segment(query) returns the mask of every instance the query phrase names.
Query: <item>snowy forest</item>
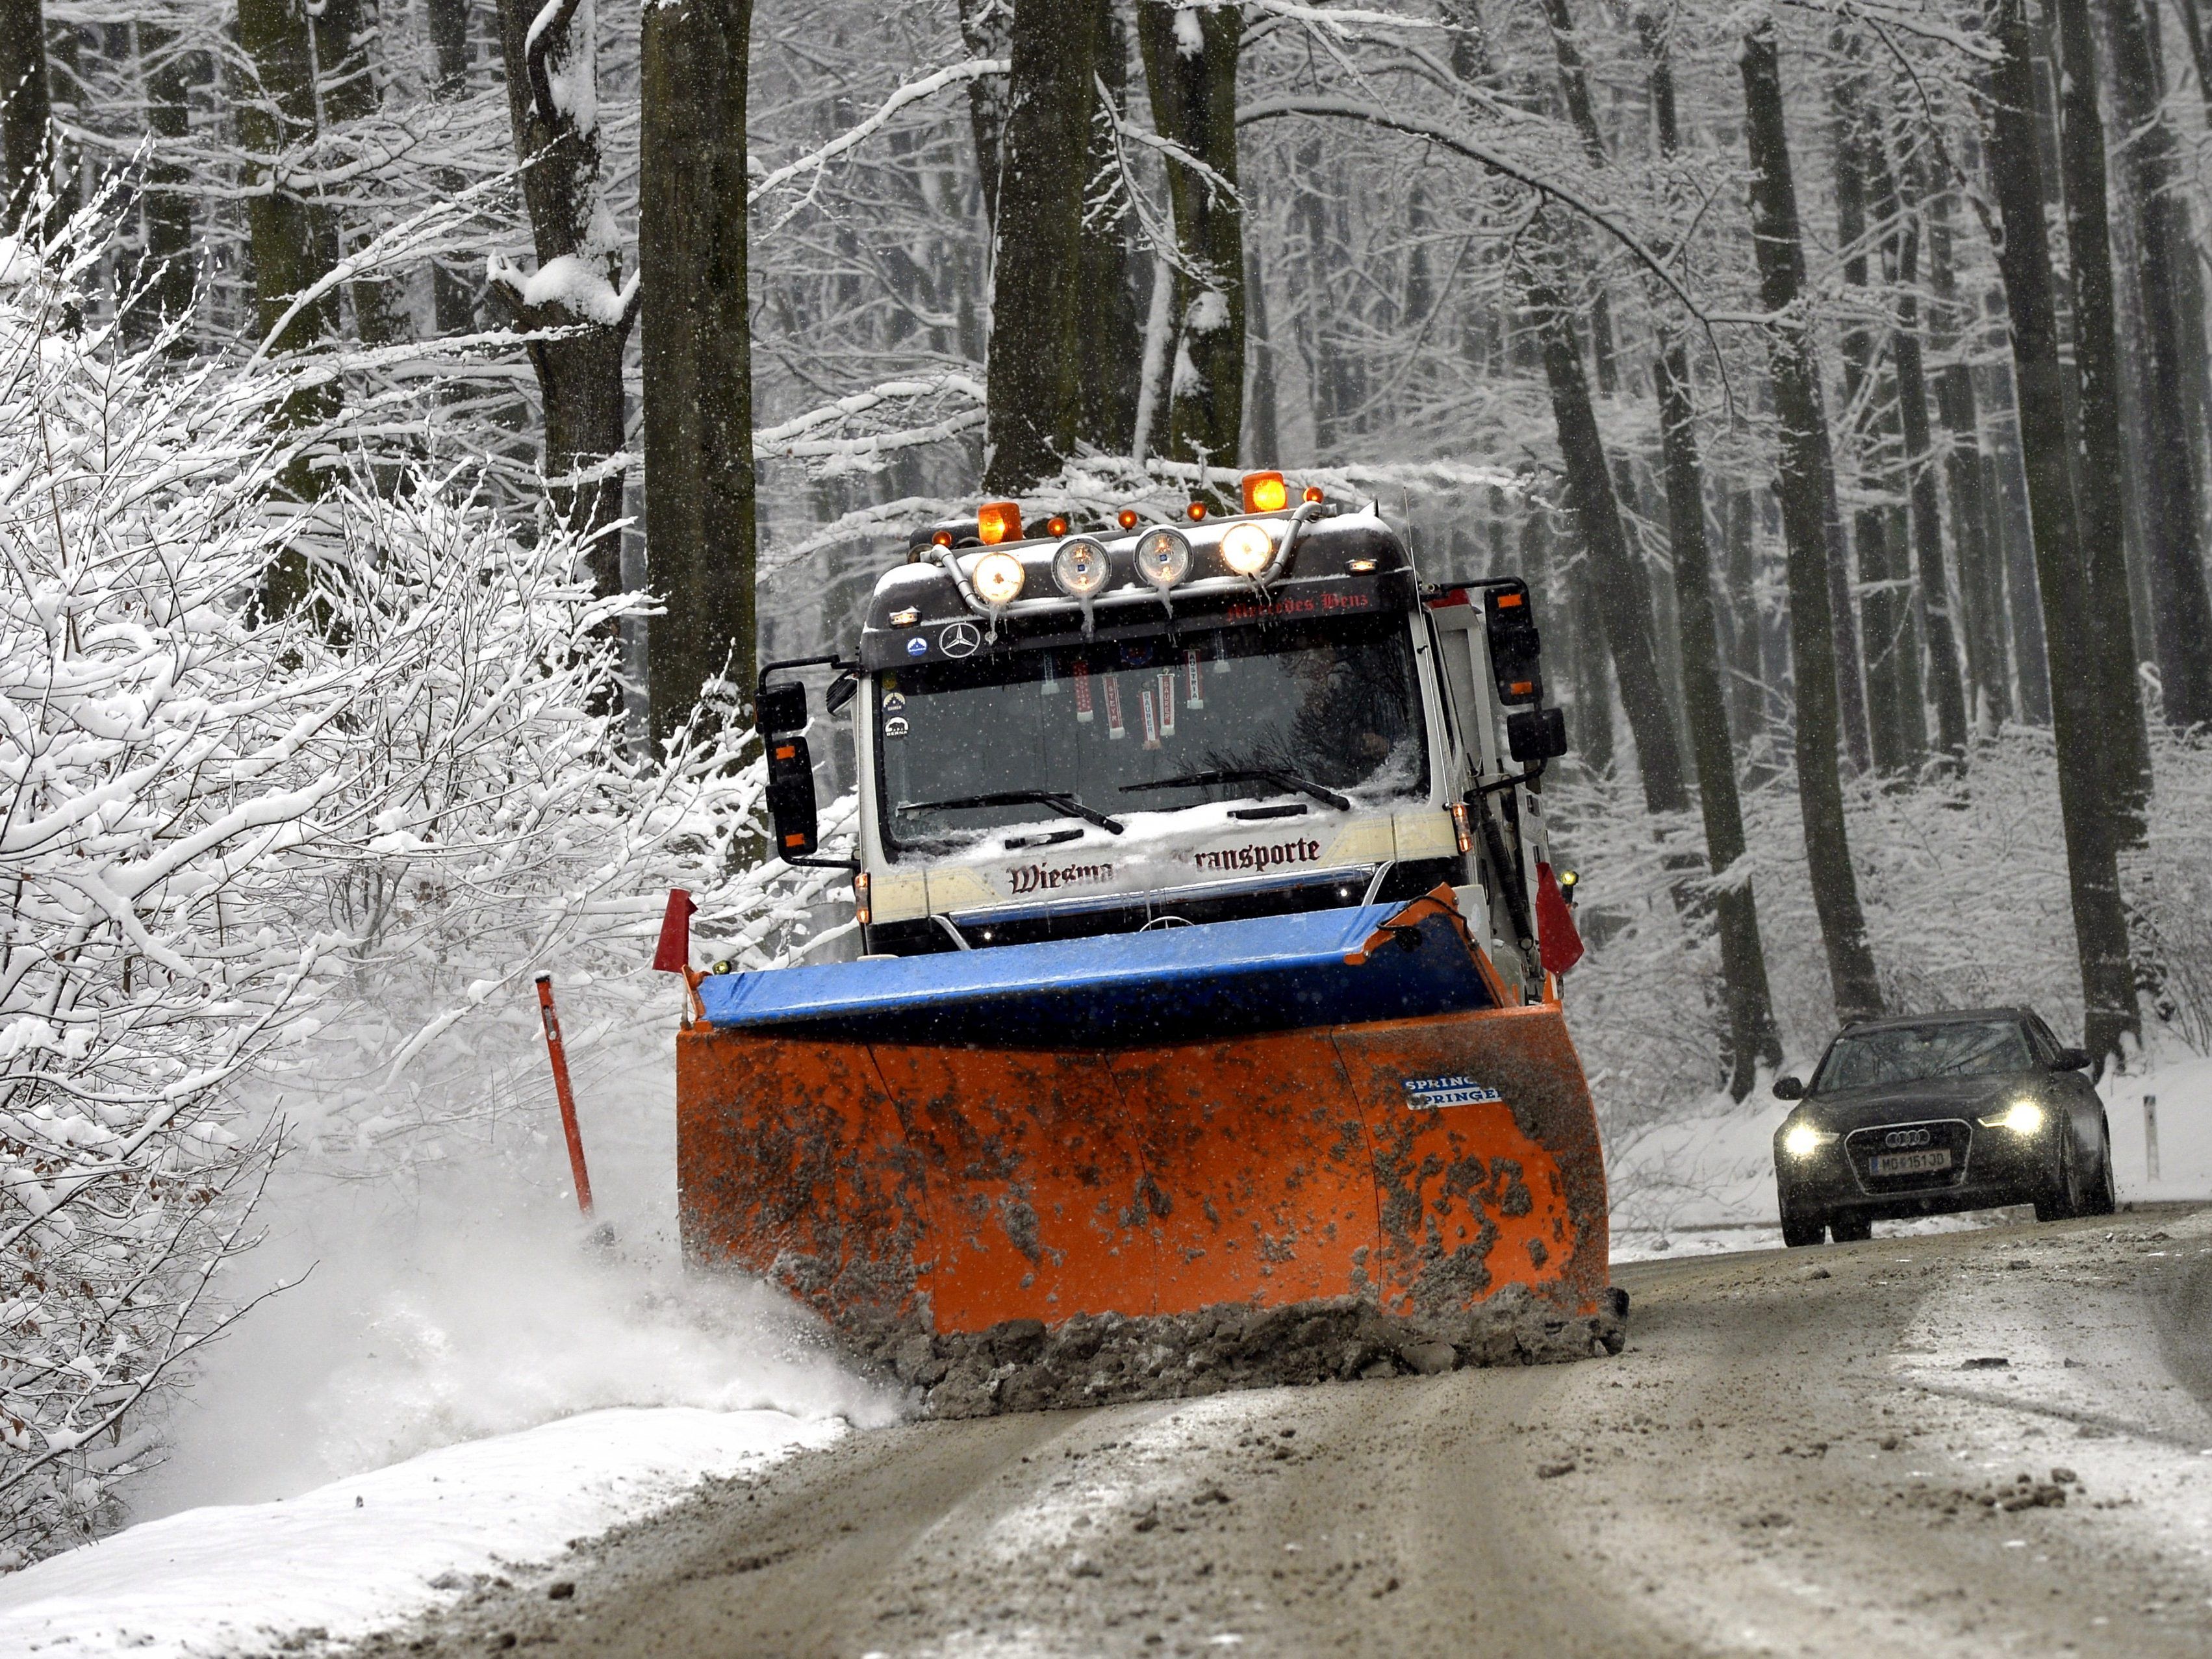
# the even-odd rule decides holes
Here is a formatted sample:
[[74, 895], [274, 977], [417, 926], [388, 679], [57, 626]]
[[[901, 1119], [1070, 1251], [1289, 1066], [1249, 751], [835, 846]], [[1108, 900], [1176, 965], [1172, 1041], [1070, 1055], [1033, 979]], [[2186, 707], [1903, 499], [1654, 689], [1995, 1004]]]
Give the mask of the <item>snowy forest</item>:
[[549, 0], [0, 0], [0, 315], [1, 714], [0, 1553], [17, 1565], [112, 1526], [204, 1346], [253, 1304], [257, 1201], [283, 1161], [349, 1181], [392, 1181], [497, 1135], [537, 1030], [531, 977], [557, 965], [626, 1020], [665, 1021], [643, 971], [667, 887], [690, 889], [720, 952], [757, 966], [819, 945], [842, 887], [762, 860], [760, 757], [746, 722], [757, 662], [834, 648], [910, 527], [997, 495], [1082, 522], [1231, 494], [1245, 465], [1379, 501], [1431, 581], [1512, 572], [1529, 582], [1574, 751], [1547, 787], [1592, 951], [1565, 997], [1608, 1130], [1761, 1085], [1853, 1017], [2027, 1000], [2111, 1066], [2212, 1040], [2212, 617], [2203, 545], [2212, 524], [2212, 24], [2192, 0], [911, 0], [910, 3]]

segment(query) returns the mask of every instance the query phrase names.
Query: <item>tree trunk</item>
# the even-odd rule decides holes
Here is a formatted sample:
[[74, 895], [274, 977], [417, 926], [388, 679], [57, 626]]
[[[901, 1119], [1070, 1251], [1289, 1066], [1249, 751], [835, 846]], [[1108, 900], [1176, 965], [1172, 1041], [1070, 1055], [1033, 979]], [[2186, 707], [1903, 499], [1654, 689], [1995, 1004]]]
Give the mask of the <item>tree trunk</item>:
[[1251, 385], [1246, 415], [1247, 427], [1243, 446], [1243, 464], [1255, 468], [1279, 468], [1283, 462], [1279, 427], [1276, 345], [1270, 330], [1257, 249], [1249, 250], [1246, 271], [1248, 347], [1252, 362]]
[[1219, 465], [1234, 465], [1241, 433], [1245, 333], [1243, 230], [1237, 188], [1236, 83], [1243, 25], [1241, 5], [1182, 6], [1163, 0], [1139, 0], [1138, 31], [1156, 131], [1209, 170], [1212, 176], [1171, 159], [1166, 169], [1181, 258], [1175, 298], [1177, 340], [1171, 380], [1165, 453], [1176, 459]]
[[1749, 1095], [1759, 1064], [1778, 1066], [1783, 1058], [1758, 923], [1755, 893], [1747, 874], [1729, 882], [1729, 873], [1744, 855], [1746, 845], [1721, 677], [1710, 556], [1705, 532], [1701, 469], [1695, 441], [1686, 354], [1678, 339], [1665, 338], [1654, 370], [1660, 405], [1683, 670], [1685, 702], [1711, 869], [1723, 883], [1715, 896], [1715, 916], [1730, 1031], [1730, 1097], [1741, 1102]]
[[[1542, 0], [1542, 6], [1553, 46], [1562, 100], [1592, 165], [1602, 169], [1607, 163], [1607, 152], [1590, 97], [1588, 77], [1568, 0]], [[1613, 322], [1607, 293], [1600, 285], [1591, 297], [1589, 313], [1592, 354], [1601, 395], [1611, 397], [1617, 392], [1618, 378]]]
[[[148, 331], [186, 315], [195, 301], [197, 271], [188, 175], [184, 167], [161, 158], [164, 149], [189, 137], [189, 54], [180, 48], [174, 31], [143, 22], [138, 26], [137, 44], [146, 99], [148, 131], [154, 142], [140, 206], [145, 253], [143, 280], [149, 285], [139, 311]], [[170, 349], [178, 356], [191, 355], [193, 342], [180, 337]]]
[[1056, 471], [1073, 453], [1083, 425], [1083, 394], [1088, 331], [1095, 321], [1085, 305], [1085, 262], [1092, 250], [1083, 228], [1104, 13], [1097, 0], [1016, 0], [1011, 45], [1012, 75], [1000, 165], [1000, 222], [1019, 230], [998, 239], [988, 357], [986, 489], [1016, 495]]
[[[469, 0], [428, 0], [428, 15], [434, 63], [433, 99], [442, 104], [457, 104], [466, 99], [471, 63]], [[440, 336], [464, 335], [475, 328], [475, 289], [471, 272], [457, 262], [440, 259], [433, 267], [434, 319]], [[448, 188], [459, 189], [464, 181], [459, 174], [449, 177]]]
[[[1137, 386], [1129, 369], [1142, 357], [1144, 322], [1138, 300], [1136, 261], [1150, 261], [1131, 233], [1133, 210], [1123, 201], [1115, 213], [1081, 209], [1080, 293], [1078, 302], [1083, 321], [1079, 366], [1077, 437], [1108, 453], [1128, 453], [1134, 434]], [[1096, 76], [1107, 88], [1117, 118], [1127, 107], [1127, 46], [1124, 27], [1110, 0], [1092, 0], [1097, 12]], [[1097, 179], [1113, 162], [1112, 145], [1100, 122], [1093, 122], [1086, 180]]]
[[[1918, 709], [1906, 708], [1901, 665], [1906, 647], [1903, 621], [1906, 611], [1898, 584], [1904, 573], [1902, 557], [1893, 559], [1881, 497], [1892, 489], [1881, 457], [1877, 390], [1874, 385], [1878, 341], [1870, 329], [1857, 325], [1845, 331], [1841, 344], [1844, 380], [1843, 429], [1837, 441], [1847, 457], [1856, 457], [1859, 491], [1865, 502], [1852, 513], [1852, 535], [1863, 597], [1860, 603], [1871, 757], [1875, 771], [1891, 778], [1915, 770], [1917, 744], [1907, 742], [1907, 720], [1918, 721]], [[1869, 134], [1863, 101], [1864, 70], [1856, 67], [1838, 77], [1832, 92], [1837, 236], [1844, 283], [1863, 295], [1868, 288], [1866, 201]], [[1846, 51], [1840, 29], [1831, 33], [1832, 51]]]
[[[1532, 271], [1527, 280], [1528, 310], [1538, 326], [1571, 507], [1577, 519], [1591, 567], [1591, 580], [1636, 747], [1646, 806], [1654, 814], [1680, 811], [1689, 805], [1680, 749], [1660, 680], [1650, 605], [1639, 568], [1629, 551], [1581, 356], [1565, 303], [1547, 272]], [[1559, 255], [1543, 247], [1544, 228], [1533, 226], [1530, 240], [1540, 249], [1531, 257], [1555, 265]]]
[[2127, 715], [2103, 705], [2095, 640], [2087, 620], [2093, 598], [2075, 499], [2049, 249], [2045, 237], [2027, 0], [1995, 0], [1990, 20], [2002, 57], [1991, 73], [1992, 112], [1986, 154], [2002, 236], [1999, 257], [2009, 314], [2019, 417], [2051, 688], [2060, 800], [2085, 1006], [2085, 1046], [2100, 1059], [2117, 1054], [2122, 1036], [2139, 1028], [2125, 921], [2118, 890], [2114, 812], [2100, 747], [2118, 739], [2111, 723]]
[[[1719, 883], [1713, 906], [1729, 1024], [1730, 1095], [1738, 1102], [1748, 1097], [1759, 1065], [1778, 1067], [1783, 1057], [1758, 922], [1755, 893], [1748, 875], [1729, 876], [1746, 850], [1714, 599], [1714, 580], [1706, 531], [1703, 472], [1696, 441], [1687, 355], [1678, 337], [1666, 330], [1661, 333], [1654, 376], [1660, 416], [1685, 717], [1696, 772], [1710, 868]], [[1649, 64], [1648, 82], [1661, 154], [1670, 160], [1680, 150], [1674, 79], [1664, 34], [1647, 12], [1637, 20]]]
[[[1796, 696], [1796, 762], [1811, 884], [1826, 950], [1837, 1018], [1844, 1022], [1881, 1013], [1881, 997], [1849, 850], [1839, 774], [1837, 659], [1831, 609], [1827, 515], [1833, 477], [1808, 332], [1792, 319], [1770, 334], [1771, 369], [1782, 446], [1778, 489], [1788, 550], [1788, 586]], [[1804, 254], [1787, 143], [1775, 28], [1763, 18], [1745, 36], [1738, 60], [1745, 95], [1747, 139], [1752, 171], [1751, 213], [1764, 309], [1776, 316], [1797, 312], [1804, 283]]]
[[[994, 77], [977, 77], [967, 83], [970, 119], [987, 227], [996, 225], [1004, 132], [1010, 98], [1009, 82]], [[958, 0], [959, 27], [964, 48], [975, 58], [996, 59], [1010, 57], [1015, 0]]]
[[747, 261], [746, 101], [750, 0], [664, 0], [645, 12], [641, 66], [641, 147], [639, 258], [643, 292], [642, 356], [647, 560], [651, 585], [667, 606], [649, 627], [647, 647], [653, 736], [659, 741], [682, 729], [710, 681], [722, 680], [726, 701], [750, 720], [756, 663], [756, 495]]
[[1918, 223], [1899, 196], [1893, 173], [1884, 157], [1874, 170], [1876, 212], [1893, 228], [1887, 239], [1893, 291], [1898, 296], [1896, 322], [1891, 337], [1899, 420], [1907, 477], [1911, 525], [1919, 581], [1940, 750], [1954, 768], [1964, 762], [1968, 738], [1967, 715], [1942, 546], [1942, 520], [1928, 416], [1927, 392], [1919, 325]]
[[2135, 0], [2110, 0], [2118, 125], [2131, 136], [2120, 155], [2140, 218], [2139, 241], [2144, 253], [2136, 271], [2149, 369], [2145, 384], [2147, 498], [2144, 552], [2152, 593], [2153, 647], [2160, 667], [2164, 719], [2182, 730], [2212, 721], [2212, 613], [2203, 568], [2202, 519], [2191, 445], [2180, 278], [2197, 253], [2180, 220], [2185, 209], [2175, 137], [2165, 117], [2144, 16]]
[[2012, 717], [2001, 562], [1988, 535], [1988, 507], [1984, 501], [1978, 422], [1972, 368], [1957, 358], [1960, 331], [1948, 188], [1924, 193], [1929, 252], [1929, 342], [1942, 362], [1935, 377], [1937, 410], [1948, 438], [1944, 463], [1965, 625], [1967, 666], [1973, 690], [1972, 720], [1998, 725]]
[[2100, 81], [2087, 0], [2053, 0], [2061, 58], [2059, 127], [2073, 300], [2074, 351], [2080, 424], [2080, 465], [2075, 468], [2078, 527], [2089, 605], [2085, 615], [2095, 705], [2103, 711], [2095, 750], [2105, 769], [2113, 825], [2123, 847], [2142, 844], [2150, 785], [2148, 754], [2138, 685], [2136, 650], [2128, 588], [2124, 501], [2126, 481], [2107, 207], [2104, 131], [2097, 100]]
[[5, 169], [5, 202], [0, 208], [0, 224], [11, 234], [21, 226], [35, 195], [42, 172], [51, 163], [52, 110], [46, 51], [46, 26], [41, 0], [0, 0], [0, 163]]
[[606, 463], [624, 448], [626, 409], [622, 361], [641, 290], [623, 288], [623, 258], [600, 184], [601, 150], [596, 119], [596, 24], [594, 0], [569, 0], [532, 40], [532, 22], [543, 14], [533, 0], [497, 0], [513, 131], [539, 273], [531, 279], [501, 259], [492, 262], [489, 286], [519, 330], [568, 331], [561, 338], [533, 340], [527, 349], [540, 388], [545, 425], [544, 468], [556, 517], [580, 536], [593, 537], [589, 558], [595, 591], [605, 596], [621, 591], [619, 536], [601, 532], [623, 516], [623, 475]]

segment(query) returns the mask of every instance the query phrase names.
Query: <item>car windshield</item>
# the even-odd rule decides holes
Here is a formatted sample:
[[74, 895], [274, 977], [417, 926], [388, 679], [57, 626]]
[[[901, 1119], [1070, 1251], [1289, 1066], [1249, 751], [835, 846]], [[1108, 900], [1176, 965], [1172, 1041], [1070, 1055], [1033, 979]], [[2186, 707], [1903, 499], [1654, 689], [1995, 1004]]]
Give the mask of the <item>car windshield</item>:
[[2033, 1063], [2024, 1030], [2016, 1021], [1997, 1019], [1887, 1028], [1839, 1036], [1831, 1047], [1814, 1082], [1815, 1092], [1905, 1085], [1931, 1079], [1996, 1075], [2029, 1069]]
[[[884, 836], [891, 848], [949, 851], [994, 828], [1051, 819], [1173, 810], [1210, 801], [1295, 799], [1322, 816], [1352, 806], [1427, 796], [1428, 769], [1418, 680], [1402, 616], [1284, 627], [1243, 627], [897, 669], [879, 676], [877, 713]], [[1031, 798], [984, 805], [943, 805], [1012, 793]], [[1243, 775], [1189, 783], [1176, 781], [1226, 772]]]

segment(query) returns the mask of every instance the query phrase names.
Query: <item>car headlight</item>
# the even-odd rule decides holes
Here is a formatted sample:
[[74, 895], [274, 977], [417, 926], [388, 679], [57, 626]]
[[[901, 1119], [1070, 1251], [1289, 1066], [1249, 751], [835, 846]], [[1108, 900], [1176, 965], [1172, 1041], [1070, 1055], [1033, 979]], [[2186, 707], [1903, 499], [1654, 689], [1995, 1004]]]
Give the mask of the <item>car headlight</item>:
[[1832, 1140], [1833, 1136], [1815, 1127], [1809, 1123], [1801, 1122], [1791, 1127], [1784, 1136], [1783, 1146], [1785, 1152], [1794, 1158], [1802, 1158], [1808, 1157]]
[[1055, 582], [1068, 597], [1080, 599], [1091, 598], [1103, 588], [1109, 576], [1107, 550], [1098, 540], [1079, 535], [1063, 542], [1055, 553], [1053, 568]]
[[1178, 530], [1159, 526], [1146, 532], [1137, 542], [1134, 552], [1135, 567], [1145, 580], [1163, 591], [1181, 582], [1188, 573], [1191, 561], [1191, 544]]
[[1237, 574], [1251, 577], [1265, 570], [1274, 556], [1274, 543], [1266, 529], [1257, 523], [1244, 522], [1231, 526], [1224, 533], [1220, 546], [1224, 562]]
[[2002, 1127], [2023, 1136], [2032, 1136], [2043, 1129], [2046, 1118], [2045, 1109], [2033, 1098], [2023, 1097], [2012, 1102], [2000, 1113], [1977, 1120], [1984, 1127]]
[[1003, 551], [988, 553], [977, 561], [971, 574], [971, 583], [977, 595], [988, 605], [997, 606], [1007, 605], [1019, 596], [1025, 582], [1025, 572], [1020, 561], [1012, 555]]

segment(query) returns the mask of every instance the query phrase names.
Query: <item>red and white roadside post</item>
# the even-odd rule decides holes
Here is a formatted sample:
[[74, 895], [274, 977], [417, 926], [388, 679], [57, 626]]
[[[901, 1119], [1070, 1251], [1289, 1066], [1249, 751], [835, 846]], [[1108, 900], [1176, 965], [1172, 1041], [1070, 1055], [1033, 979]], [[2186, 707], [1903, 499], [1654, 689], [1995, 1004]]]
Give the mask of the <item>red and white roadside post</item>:
[[587, 1219], [592, 1214], [593, 1202], [564, 1047], [554, 1002], [551, 975], [540, 973], [536, 981], [542, 1019], [580, 1211]]

